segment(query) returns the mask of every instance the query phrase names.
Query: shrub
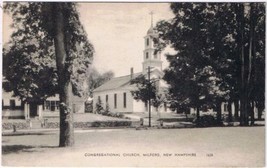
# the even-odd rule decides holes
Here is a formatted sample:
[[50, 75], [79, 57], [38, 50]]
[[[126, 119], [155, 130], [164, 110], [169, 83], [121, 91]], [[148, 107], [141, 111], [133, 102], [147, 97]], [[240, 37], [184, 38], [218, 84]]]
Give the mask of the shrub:
[[100, 114], [107, 116], [121, 118], [125, 117], [124, 116], [122, 113], [118, 112], [113, 112], [107, 111], [109, 112], [106, 111], [104, 112], [103, 112]]
[[9, 123], [2, 123], [2, 130], [12, 130], [13, 128], [13, 124], [17, 130], [25, 129], [29, 129], [29, 124], [25, 122], [19, 122], [13, 123], [9, 122], [11, 123], [7, 122]]
[[89, 102], [85, 102], [85, 112], [88, 113], [93, 113], [93, 101]]
[[103, 107], [102, 102], [100, 97], [99, 96], [96, 104], [96, 108], [95, 112], [99, 114], [101, 114], [105, 111]]
[[221, 122], [217, 123], [219, 122], [215, 119], [215, 117], [211, 115], [203, 115], [205, 116], [200, 116], [199, 119], [199, 121], [196, 117], [193, 121], [194, 124], [195, 122], [196, 126], [201, 127], [205, 127], [218, 126], [222, 124]]
[[92, 127], [128, 127], [132, 125], [132, 122], [130, 121], [108, 121], [102, 122], [96, 121], [92, 123]]

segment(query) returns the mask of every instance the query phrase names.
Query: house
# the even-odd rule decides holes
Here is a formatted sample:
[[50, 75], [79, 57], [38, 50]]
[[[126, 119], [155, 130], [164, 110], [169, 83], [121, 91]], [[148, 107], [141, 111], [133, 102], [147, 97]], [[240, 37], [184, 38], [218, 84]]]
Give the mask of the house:
[[[22, 101], [17, 97], [13, 97], [13, 92], [7, 92], [2, 89], [2, 118], [22, 119], [39, 118], [39, 119], [47, 117], [55, 117], [59, 116], [59, 96], [57, 93], [54, 97], [49, 97], [44, 101], [42, 105], [33, 104], [29, 104]], [[72, 96], [72, 104], [73, 112], [76, 113], [84, 113], [85, 111], [85, 102], [83, 98], [76, 96]], [[7, 80], [3, 79], [3, 82], [8, 82]]]
[[[159, 52], [155, 54], [155, 50], [153, 46], [153, 39], [156, 35], [154, 30], [152, 22], [150, 28], [149, 28], [145, 37], [144, 38], [144, 42], [143, 59], [142, 68], [143, 66], [142, 72], [134, 73], [133, 67], [132, 69], [131, 67], [129, 75], [118, 77], [113, 78], [108, 81], [93, 91], [93, 108], [95, 112], [97, 102], [101, 99], [102, 105], [104, 109], [108, 106], [109, 110], [113, 112], [144, 112], [148, 111], [148, 107], [147, 103], [143, 103], [142, 100], [138, 101], [133, 98], [131, 91], [138, 89], [135, 85], [131, 85], [130, 81], [138, 76], [143, 75], [148, 79], [148, 68], [151, 67], [150, 78], [159, 79], [157, 84], [160, 92], [164, 92], [167, 88], [167, 84], [162, 80], [163, 75], [162, 68], [161, 54]], [[156, 110], [153, 106], [152, 108], [152, 112], [155, 111], [165, 112], [170, 111], [165, 104]]]
[[11, 92], [5, 92], [3, 89], [2, 91], [2, 117], [5, 118], [13, 118], [17, 119], [20, 118], [24, 118], [24, 104], [19, 98], [11, 96], [14, 94]]

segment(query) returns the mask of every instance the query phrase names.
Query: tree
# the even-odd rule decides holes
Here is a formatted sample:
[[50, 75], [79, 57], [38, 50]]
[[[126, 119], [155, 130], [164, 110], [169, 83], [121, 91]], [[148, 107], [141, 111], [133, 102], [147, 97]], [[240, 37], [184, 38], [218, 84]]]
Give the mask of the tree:
[[[56, 70], [58, 78], [57, 82], [59, 86], [57, 92], [59, 93], [60, 101], [60, 135], [59, 146], [63, 147], [66, 146], [72, 146], [74, 143], [73, 118], [73, 114], [71, 102], [71, 97], [72, 91], [76, 94], [80, 94], [80, 89], [79, 84], [81, 84], [85, 77], [85, 73], [90, 64], [93, 53], [93, 47], [89, 42], [83, 27], [79, 19], [79, 15], [77, 10], [76, 3], [61, 3], [21, 2], [5, 3], [5, 10], [12, 15], [13, 21], [13, 26], [16, 30], [11, 36], [19, 35], [22, 40], [30, 37], [38, 39], [38, 35], [46, 41], [46, 43], [38, 43], [34, 46], [38, 48], [38, 51], [43, 51], [50, 47], [54, 47]], [[40, 56], [44, 58], [48, 56], [45, 54]], [[10, 42], [15, 44], [15, 41]]]
[[21, 35], [13, 34], [12, 40], [16, 44], [9, 43], [10, 46], [7, 46], [7, 49], [4, 49], [3, 56], [3, 74], [6, 78], [8, 80], [7, 85], [3, 85], [3, 88], [7, 91], [13, 91], [14, 95], [19, 97], [23, 102], [27, 102], [31, 105], [42, 104], [45, 99], [50, 96], [54, 95], [58, 89], [58, 82], [57, 84], [58, 77], [56, 73], [56, 68], [54, 60], [55, 58], [52, 47], [44, 51], [35, 46], [44, 42], [40, 37], [26, 37], [21, 39]]
[[[218, 113], [217, 118], [220, 122], [220, 106], [222, 101], [237, 102], [240, 100], [241, 108], [241, 116], [240, 125], [248, 125], [248, 106], [252, 100], [251, 94], [257, 84], [255, 81], [258, 75], [263, 77], [261, 73], [256, 72], [257, 67], [255, 63], [255, 55], [259, 56], [264, 61], [264, 48], [261, 44], [265, 44], [264, 31], [265, 17], [264, 4], [260, 3], [252, 3], [248, 4], [242, 3], [172, 3], [170, 7], [175, 16], [172, 20], [166, 21], [162, 21], [157, 24], [157, 30], [159, 33], [159, 40], [155, 40], [158, 50], [162, 50], [169, 44], [177, 53], [172, 55], [167, 55], [170, 65], [165, 74], [164, 78], [170, 85], [170, 97], [179, 105], [185, 105], [185, 107], [194, 107], [198, 109], [201, 106], [207, 104], [216, 109]], [[263, 101], [264, 91], [255, 92]], [[261, 68], [266, 66], [262, 61]], [[259, 23], [254, 21], [259, 19]], [[260, 83], [264, 83], [262, 79]]]
[[164, 92], [159, 90], [159, 88], [158, 83], [159, 83], [158, 79], [151, 79], [150, 81], [143, 75], [141, 75], [131, 80], [131, 85], [135, 85], [136, 87], [136, 89], [132, 91], [131, 92], [132, 95], [134, 99], [138, 101], [140, 100], [144, 103], [147, 104], [150, 99], [152, 101], [152, 105], [156, 108], [160, 107], [161, 104], [166, 101], [166, 98]]
[[[212, 41], [208, 38], [209, 34], [208, 29], [210, 24], [213, 24], [214, 20], [214, 6], [211, 6], [206, 3], [172, 3], [171, 8], [176, 17], [169, 21], [162, 21], [157, 24], [157, 30], [159, 34], [159, 41], [156, 40], [156, 46], [160, 51], [168, 45], [169, 45], [177, 52], [174, 54], [168, 54], [167, 59], [170, 63], [169, 67], [165, 70], [165, 75], [163, 78], [170, 86], [169, 92], [171, 98], [178, 108], [184, 109], [192, 107], [197, 109], [197, 118], [199, 118], [199, 111], [204, 106], [214, 106], [214, 103], [208, 100], [212, 100], [212, 93], [216, 85], [222, 79], [217, 76], [214, 68], [211, 64], [210, 53], [213, 46], [209, 43]], [[216, 101], [215, 107], [220, 107]]]
[[89, 76], [87, 80], [87, 83], [89, 87], [89, 96], [92, 97], [93, 95], [93, 90], [100, 86], [109, 80], [114, 77], [114, 73], [112, 71], [108, 71], [103, 73], [102, 74], [98, 72], [95, 68], [91, 68], [89, 71], [88, 76]]
[[[265, 84], [265, 80], [263, 79], [265, 75], [265, 47], [262, 45], [265, 45], [265, 5], [262, 3], [244, 3], [240, 4], [236, 4], [235, 9], [237, 26], [236, 41], [237, 45], [236, 49], [239, 56], [239, 63], [240, 61], [238, 80], [239, 85], [240, 107], [241, 112], [240, 121], [240, 125], [249, 125], [249, 115], [251, 118], [251, 123], [254, 124], [254, 111], [249, 109], [253, 109], [254, 105], [257, 100], [263, 101], [265, 99], [264, 94]], [[262, 60], [261, 64], [258, 60]], [[257, 90], [260, 88], [261, 91]]]
[[96, 108], [95, 113], [100, 114], [102, 114], [104, 111], [103, 105], [102, 101], [100, 97], [98, 97], [96, 104]]

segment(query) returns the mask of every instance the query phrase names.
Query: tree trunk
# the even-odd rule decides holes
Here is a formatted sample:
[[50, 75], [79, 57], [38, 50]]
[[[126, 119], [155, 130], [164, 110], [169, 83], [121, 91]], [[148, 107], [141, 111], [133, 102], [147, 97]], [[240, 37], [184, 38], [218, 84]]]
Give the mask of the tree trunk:
[[252, 102], [250, 108], [251, 106], [250, 111], [251, 121], [250, 125], [253, 126], [255, 122], [254, 113], [254, 102]]
[[262, 113], [264, 109], [264, 101], [263, 103], [259, 102], [258, 103], [258, 108], [257, 106], [258, 110], [258, 120], [262, 120], [262, 116], [261, 118], [262, 114]]
[[244, 18], [245, 13], [244, 12], [244, 4], [238, 3], [237, 6], [236, 10], [237, 14], [238, 30], [238, 38], [237, 43], [238, 53], [240, 56], [239, 60], [240, 62], [240, 69], [239, 86], [240, 107], [240, 124], [241, 126], [248, 125], [248, 120], [247, 101], [247, 87], [246, 83], [247, 83], [246, 77], [247, 77], [246, 73], [246, 69], [247, 67], [245, 63], [245, 55], [244, 50], [245, 46], [244, 31], [245, 27]]
[[235, 120], [239, 120], [239, 101], [237, 100], [234, 101], [235, 110], [234, 114]]
[[216, 112], [217, 110], [217, 124], [221, 124], [222, 120], [222, 114], [221, 107], [221, 103], [219, 103], [216, 105], [217, 109]]
[[197, 121], [199, 122], [200, 116], [200, 108], [198, 106], [196, 109], [197, 111], [197, 115], [196, 113], [197, 117]]
[[[246, 126], [249, 125], [249, 115], [250, 113], [252, 125], [253, 123], [254, 125], [254, 103], [253, 101], [251, 105], [250, 99], [251, 101], [251, 93], [253, 89], [252, 78], [256, 76], [251, 73], [253, 73], [253, 69], [252, 64], [254, 61], [255, 54], [254, 37], [254, 29], [255, 25], [254, 20], [254, 3], [250, 3], [250, 23], [249, 42], [249, 51], [246, 60], [246, 72], [247, 70], [245, 85], [245, 104], [246, 110], [250, 110], [246, 112], [248, 113], [246, 114], [245, 112], [245, 124]], [[252, 116], [252, 112], [253, 114], [253, 119]]]
[[[190, 112], [188, 114], [188, 111], [186, 109], [185, 112], [186, 121], [188, 121], [188, 115]], [[189, 108], [189, 110], [190, 110], [190, 109]]]
[[59, 145], [60, 147], [73, 146], [74, 144], [74, 140], [73, 119], [73, 115], [71, 101], [71, 94], [72, 92], [70, 80], [70, 75], [67, 69], [66, 62], [67, 55], [66, 48], [65, 44], [66, 44], [65, 38], [64, 23], [63, 7], [64, 3], [53, 3], [55, 12], [55, 24], [54, 22], [55, 28], [55, 35], [54, 39], [55, 47], [56, 61], [58, 77], [59, 77], [58, 81], [59, 87], [60, 109], [60, 136]]
[[233, 121], [232, 117], [233, 119], [232, 112], [232, 103], [233, 102], [229, 101], [227, 106], [228, 114], [228, 122], [232, 122]]

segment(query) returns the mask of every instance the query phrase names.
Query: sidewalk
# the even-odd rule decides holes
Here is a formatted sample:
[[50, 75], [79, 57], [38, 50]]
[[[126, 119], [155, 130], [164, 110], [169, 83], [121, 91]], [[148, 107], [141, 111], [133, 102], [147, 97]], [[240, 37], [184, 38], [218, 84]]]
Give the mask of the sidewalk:
[[[15, 132], [14, 132], [11, 130], [3, 130], [2, 132], [2, 136], [22, 135], [40, 134], [44, 134], [59, 133], [59, 129], [25, 129], [23, 130], [18, 130]], [[94, 127], [90, 128], [84, 129], [77, 128], [79, 129], [74, 129], [74, 133], [78, 133], [95, 132], [102, 132], [117, 131], [121, 131], [127, 129], [136, 129], [134, 128], [118, 128], [114, 127], [110, 128], [99, 128]]]

